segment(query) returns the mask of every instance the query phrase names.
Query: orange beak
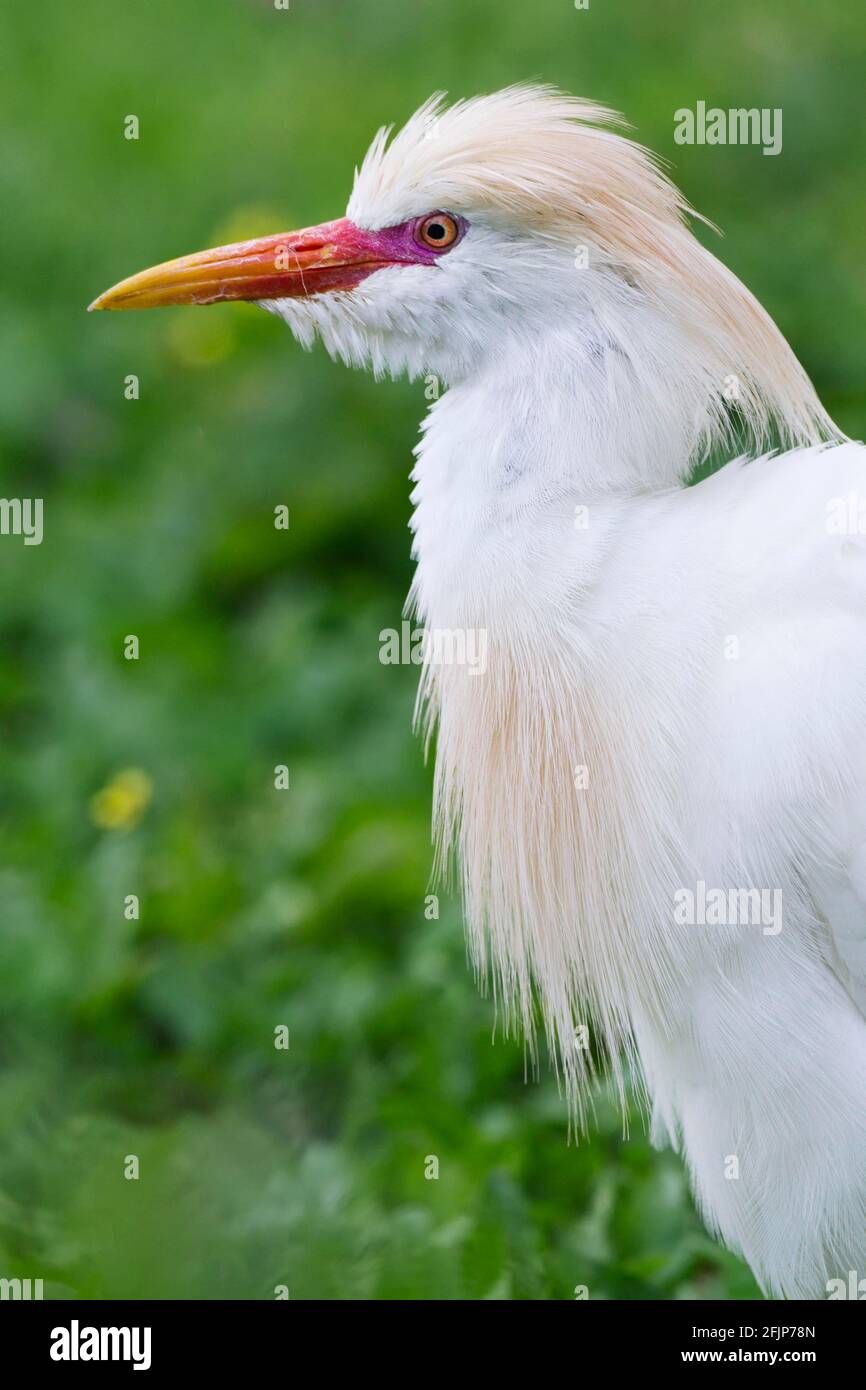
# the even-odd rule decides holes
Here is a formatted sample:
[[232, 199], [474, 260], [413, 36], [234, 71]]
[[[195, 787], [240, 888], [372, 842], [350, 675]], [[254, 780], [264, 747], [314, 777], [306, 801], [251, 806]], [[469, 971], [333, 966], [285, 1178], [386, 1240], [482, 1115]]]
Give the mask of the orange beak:
[[166, 305], [207, 304], [231, 300], [265, 300], [311, 296], [323, 292], [352, 289], [375, 270], [410, 260], [378, 233], [363, 231], [345, 218], [315, 227], [229, 245], [168, 261], [123, 280], [91, 302], [89, 310], [150, 308]]

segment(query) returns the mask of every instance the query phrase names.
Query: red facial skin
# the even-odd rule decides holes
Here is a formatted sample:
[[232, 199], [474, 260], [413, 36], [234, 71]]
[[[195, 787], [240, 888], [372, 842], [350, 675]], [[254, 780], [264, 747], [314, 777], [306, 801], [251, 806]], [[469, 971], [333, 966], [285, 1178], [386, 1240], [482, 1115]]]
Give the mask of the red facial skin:
[[345, 218], [311, 228], [229, 245], [163, 263], [119, 283], [92, 302], [90, 309], [130, 309], [185, 304], [209, 304], [230, 300], [267, 300], [305, 297], [330, 291], [352, 289], [377, 270], [396, 265], [432, 265], [460, 242], [466, 223], [454, 216], [459, 235], [447, 246], [432, 248], [419, 239], [419, 228], [428, 216], [376, 231], [363, 230]]

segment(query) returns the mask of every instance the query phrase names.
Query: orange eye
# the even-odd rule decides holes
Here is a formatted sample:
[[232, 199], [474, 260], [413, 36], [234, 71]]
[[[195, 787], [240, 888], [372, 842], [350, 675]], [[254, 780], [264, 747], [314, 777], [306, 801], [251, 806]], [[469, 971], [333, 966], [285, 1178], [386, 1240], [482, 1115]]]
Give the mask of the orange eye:
[[423, 244], [435, 250], [445, 249], [455, 242], [459, 234], [459, 227], [455, 218], [446, 213], [438, 212], [425, 217], [419, 224], [416, 230], [416, 237]]

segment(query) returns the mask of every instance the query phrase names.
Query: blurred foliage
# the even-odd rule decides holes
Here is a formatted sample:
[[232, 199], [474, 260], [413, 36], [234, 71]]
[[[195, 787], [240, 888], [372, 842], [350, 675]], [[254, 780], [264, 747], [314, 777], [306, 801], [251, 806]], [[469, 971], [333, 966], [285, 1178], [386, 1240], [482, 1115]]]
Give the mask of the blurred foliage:
[[[49, 1296], [268, 1298], [284, 1283], [293, 1298], [571, 1298], [580, 1284], [595, 1298], [753, 1297], [752, 1276], [701, 1232], [677, 1158], [650, 1149], [638, 1114], [625, 1141], [620, 1114], [602, 1095], [589, 1139], [569, 1147], [563, 1105], [546, 1065], [526, 1083], [520, 1043], [493, 1037], [494, 1011], [469, 978], [456, 903], [428, 921], [429, 777], [410, 729], [415, 672], [378, 663], [378, 631], [397, 624], [410, 576], [406, 472], [424, 397], [420, 385], [379, 384], [300, 351], [282, 326], [250, 306], [85, 318], [94, 294], [142, 265], [228, 238], [317, 222], [343, 210], [353, 169], [378, 123], [402, 119], [435, 87], [463, 95], [535, 76], [624, 109], [643, 141], [671, 160], [687, 195], [728, 233], [723, 255], [772, 309], [845, 429], [864, 431], [863, 11], [843, 0], [733, 0], [725, 6], [622, 0], [576, 11], [570, 1], [294, 0], [285, 12], [262, 0], [148, 0], [148, 4], [49, 1], [4, 8], [2, 27], [0, 418], [4, 495], [45, 498], [45, 543], [0, 539], [0, 1021], [0, 1275], [44, 1277]], [[697, 101], [784, 108], [784, 153], [673, 146], [673, 110]], [[274, 790], [274, 767], [290, 767], [290, 791]], [[126, 635], [139, 635], [140, 660], [123, 660]], [[140, 140], [123, 139], [126, 115], [140, 117]], [[277, 505], [290, 507], [290, 530], [273, 528]], [[141, 1160], [137, 1183], [122, 1176], [128, 1154]], [[424, 1180], [426, 1156], [439, 1158], [439, 1181]], [[278, 1026], [290, 1028], [289, 1050], [273, 1047]], [[139, 400], [125, 398], [128, 375], [139, 377]], [[141, 899], [138, 920], [123, 910], [129, 894]]]

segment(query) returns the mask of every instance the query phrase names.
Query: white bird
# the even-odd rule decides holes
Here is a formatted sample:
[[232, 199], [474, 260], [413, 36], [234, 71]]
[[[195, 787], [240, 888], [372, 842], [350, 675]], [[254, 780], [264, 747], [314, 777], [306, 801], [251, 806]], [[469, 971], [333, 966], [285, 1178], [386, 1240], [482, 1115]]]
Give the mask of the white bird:
[[[379, 131], [356, 178], [344, 220], [183, 258], [132, 277], [96, 300], [99, 309], [251, 298], [283, 318], [305, 346], [318, 336], [332, 355], [378, 373], [433, 374], [443, 388], [424, 421], [414, 469], [414, 608], [429, 632], [485, 636], [485, 669], [427, 655], [419, 700], [436, 732], [435, 820], [441, 857], [457, 850], [474, 964], [493, 983], [499, 1011], [532, 1040], [538, 1014], [579, 1119], [594, 1071], [585, 1031], [605, 1052], [620, 1089], [632, 1073], [651, 1103], [653, 1136], [682, 1150], [706, 1224], [749, 1262], [767, 1294], [819, 1298], [850, 1271], [866, 1272], [866, 449], [838, 432], [781, 332], [751, 294], [691, 233], [689, 207], [646, 151], [616, 131], [612, 112], [545, 87], [522, 86], [448, 106], [435, 97], [397, 134]], [[744, 451], [706, 481], [686, 486], [694, 465], [720, 444]]]

